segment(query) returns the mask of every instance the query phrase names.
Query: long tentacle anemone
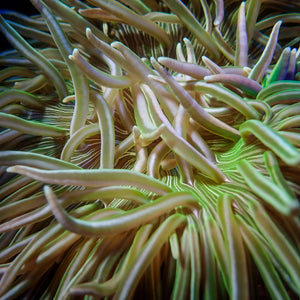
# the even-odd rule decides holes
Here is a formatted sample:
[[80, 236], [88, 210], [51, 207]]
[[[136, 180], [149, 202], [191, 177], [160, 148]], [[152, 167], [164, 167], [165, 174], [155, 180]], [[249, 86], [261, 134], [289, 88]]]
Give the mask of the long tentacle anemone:
[[300, 292], [300, 103], [300, 58], [299, 41], [300, 5], [298, 0], [284, 1], [180, 0], [30, 0], [40, 14], [30, 17], [11, 11], [1, 11], [0, 30], [14, 48], [0, 54], [0, 299], [298, 299]]

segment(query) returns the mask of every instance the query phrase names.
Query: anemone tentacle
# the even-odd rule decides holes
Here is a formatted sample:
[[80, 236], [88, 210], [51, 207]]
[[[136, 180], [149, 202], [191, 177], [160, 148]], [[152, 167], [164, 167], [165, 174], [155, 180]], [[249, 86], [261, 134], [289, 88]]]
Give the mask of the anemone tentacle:
[[30, 0], [40, 14], [29, 16], [11, 11], [1, 11], [0, 31], [14, 48], [0, 52], [0, 299], [167, 299], [298, 299], [300, 294], [300, 104], [299, 1], [178, 0]]

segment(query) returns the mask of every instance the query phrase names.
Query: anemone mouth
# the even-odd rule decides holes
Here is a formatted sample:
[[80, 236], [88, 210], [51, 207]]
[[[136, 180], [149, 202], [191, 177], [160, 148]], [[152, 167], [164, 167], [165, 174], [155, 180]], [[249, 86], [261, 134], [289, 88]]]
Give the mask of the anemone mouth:
[[300, 192], [299, 75], [299, 25], [300, 7], [298, 1], [182, 1], [176, 0], [152, 1], [77, 1], [30, 0], [40, 14], [30, 17], [10, 11], [3, 12], [0, 18], [0, 30], [16, 50], [1, 52], [0, 135], [0, 259], [1, 269], [0, 294], [3, 299], [240, 299], [296, 299], [300, 293], [299, 196]]

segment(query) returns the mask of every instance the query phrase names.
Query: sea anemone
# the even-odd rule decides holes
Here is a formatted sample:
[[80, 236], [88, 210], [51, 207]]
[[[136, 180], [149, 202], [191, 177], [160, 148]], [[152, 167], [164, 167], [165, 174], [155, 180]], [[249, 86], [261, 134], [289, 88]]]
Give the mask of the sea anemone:
[[285, 299], [296, 299], [300, 294], [300, 224], [299, 219], [300, 171], [300, 56], [299, 41], [300, 1], [254, 0], [202, 0], [198, 1], [162, 0], [30, 0], [40, 14], [31, 17], [11, 11], [1, 11], [0, 29], [14, 49], [1, 52], [0, 135], [0, 227], [1, 299]]

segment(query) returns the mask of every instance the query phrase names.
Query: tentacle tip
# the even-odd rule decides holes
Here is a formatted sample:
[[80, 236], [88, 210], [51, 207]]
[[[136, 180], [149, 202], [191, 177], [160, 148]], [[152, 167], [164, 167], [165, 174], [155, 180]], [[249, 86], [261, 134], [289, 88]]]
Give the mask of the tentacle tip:
[[77, 57], [78, 59], [79, 54], [79, 50], [76, 48], [74, 48], [72, 54], [71, 53], [68, 57], [69, 59], [74, 61]]
[[283, 21], [281, 20], [280, 20], [275, 23], [274, 28], [279, 28], [281, 25]]
[[8, 167], [6, 170], [6, 172], [11, 173], [16, 173], [17, 171], [16, 166], [10, 166], [12, 167]]
[[45, 194], [46, 195], [47, 195], [52, 192], [52, 190], [50, 186], [48, 185], [44, 185], [43, 189]]
[[111, 46], [112, 47], [118, 50], [124, 45], [120, 42], [116, 41], [115, 41], [110, 44]]
[[157, 64], [157, 60], [152, 56], [151, 55], [150, 60], [151, 64]]
[[213, 75], [207, 75], [209, 76], [204, 76], [204, 78], [203, 79], [208, 82], [210, 82], [210, 81], [213, 77]]
[[230, 178], [226, 176], [224, 179], [223, 183], [232, 183], [233, 182]]
[[159, 63], [163, 63], [163, 62], [165, 59], [165, 57], [158, 57], [157, 60]]
[[150, 61], [153, 67], [156, 71], [162, 70], [163, 68], [161, 64], [153, 57], [152, 58], [151, 56]]
[[252, 69], [249, 67], [245, 67], [247, 66], [243, 67], [243, 71], [242, 75], [247, 76], [248, 77]]
[[86, 35], [88, 39], [92, 34], [92, 32], [90, 28], [88, 26], [86, 29]]
[[209, 60], [207, 56], [203, 55], [201, 58], [204, 63], [206, 61]]

